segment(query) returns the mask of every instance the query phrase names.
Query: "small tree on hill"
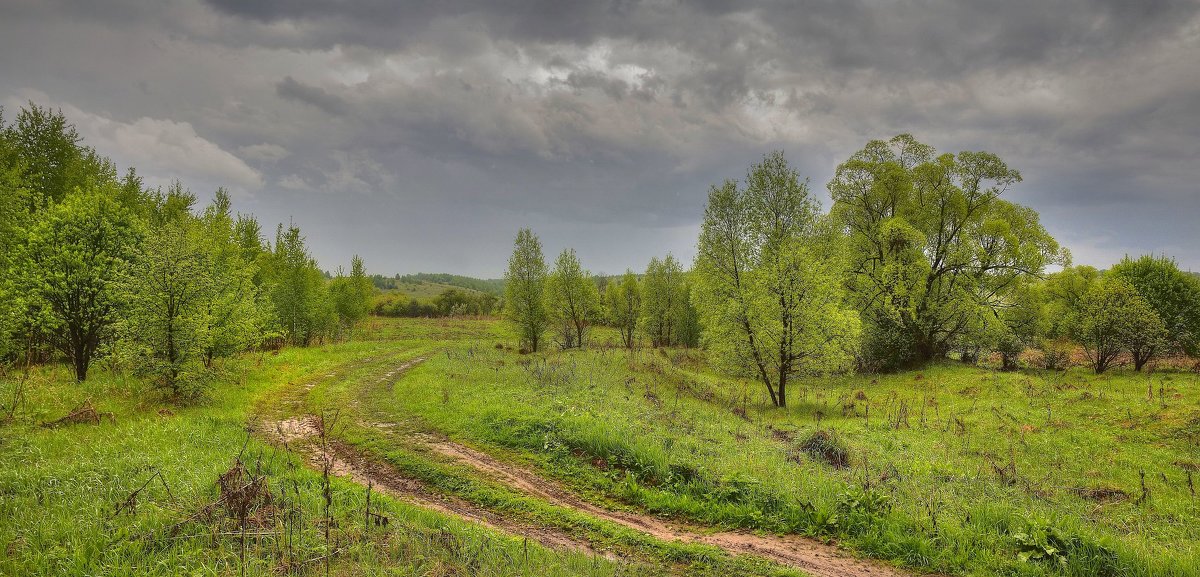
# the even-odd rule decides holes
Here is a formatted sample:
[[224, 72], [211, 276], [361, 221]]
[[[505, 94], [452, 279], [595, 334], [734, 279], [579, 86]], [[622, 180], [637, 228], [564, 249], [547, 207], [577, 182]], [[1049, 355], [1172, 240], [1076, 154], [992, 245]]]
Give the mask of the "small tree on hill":
[[544, 298], [547, 270], [540, 241], [529, 229], [521, 229], [516, 238], [505, 276], [505, 314], [517, 330], [522, 347], [528, 347], [531, 352], [537, 352], [541, 343], [541, 336], [545, 331], [548, 321]]
[[337, 315], [339, 329], [344, 330], [349, 334], [353, 327], [369, 314], [375, 290], [373, 283], [370, 278], [366, 275], [364, 262], [359, 256], [354, 255], [351, 262], [351, 272], [349, 276], [343, 276], [339, 267], [339, 274], [330, 283], [329, 289]]
[[623, 344], [627, 348], [632, 349], [635, 343], [638, 319], [641, 311], [642, 292], [640, 283], [632, 271], [627, 271], [619, 281], [613, 280], [607, 284], [605, 292], [605, 301], [609, 322], [620, 331]]
[[650, 338], [652, 347], [670, 346], [676, 344], [678, 336], [677, 330], [687, 297], [683, 270], [679, 263], [672, 255], [668, 254], [664, 259], [652, 258], [645, 273], [642, 286], [642, 304], [641, 325]]
[[545, 293], [547, 314], [559, 325], [563, 348], [585, 347], [586, 331], [599, 315], [600, 310], [598, 289], [590, 274], [582, 268], [574, 249], [565, 249], [556, 260], [555, 267], [547, 279]]

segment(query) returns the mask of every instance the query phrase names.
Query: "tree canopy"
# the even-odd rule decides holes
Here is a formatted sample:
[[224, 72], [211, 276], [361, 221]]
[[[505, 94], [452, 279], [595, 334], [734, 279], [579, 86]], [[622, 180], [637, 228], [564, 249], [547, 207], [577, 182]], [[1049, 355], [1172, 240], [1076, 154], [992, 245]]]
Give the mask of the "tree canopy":
[[1000, 198], [1022, 177], [994, 154], [983, 152], [943, 154], [905, 134], [886, 141], [873, 141], [838, 167], [828, 187], [835, 202], [831, 214], [849, 235], [850, 276], [846, 285], [867, 326], [867, 347], [873, 364], [886, 367], [924, 361], [945, 353], [972, 325], [981, 308], [999, 311], [1022, 280], [1042, 275], [1047, 265], [1069, 263], [1069, 255], [1043, 228], [1035, 211]]

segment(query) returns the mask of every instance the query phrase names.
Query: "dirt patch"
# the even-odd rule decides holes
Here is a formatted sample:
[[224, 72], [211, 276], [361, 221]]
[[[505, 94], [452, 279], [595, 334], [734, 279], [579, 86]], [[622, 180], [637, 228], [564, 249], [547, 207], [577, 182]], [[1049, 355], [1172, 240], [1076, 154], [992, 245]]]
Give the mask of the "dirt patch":
[[[576, 551], [616, 559], [609, 553], [593, 549], [589, 544], [562, 531], [536, 526], [517, 523], [463, 500], [436, 494], [418, 480], [405, 476], [389, 465], [368, 458], [349, 445], [333, 439], [328, 445], [331, 474], [346, 478], [363, 485], [373, 483], [376, 490], [407, 503], [512, 535], [524, 537], [555, 549]], [[291, 431], [293, 440], [312, 438], [318, 434], [315, 417], [306, 417], [278, 423], [277, 430]], [[309, 444], [299, 451], [314, 470], [320, 467], [324, 456], [317, 446]]]

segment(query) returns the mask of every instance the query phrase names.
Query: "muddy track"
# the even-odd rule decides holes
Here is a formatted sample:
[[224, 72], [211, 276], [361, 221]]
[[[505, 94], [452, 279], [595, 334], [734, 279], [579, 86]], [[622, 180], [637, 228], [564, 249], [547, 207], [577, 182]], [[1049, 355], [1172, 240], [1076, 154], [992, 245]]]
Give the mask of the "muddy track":
[[[605, 509], [582, 499], [556, 481], [550, 480], [529, 469], [497, 459], [487, 454], [444, 438], [419, 433], [407, 436], [405, 440], [475, 469], [484, 475], [509, 487], [557, 506], [572, 509], [644, 533], [660, 540], [702, 544], [717, 547], [733, 555], [751, 555], [803, 571], [815, 577], [912, 577], [912, 573], [875, 561], [852, 557], [837, 547], [799, 536], [760, 535], [734, 531], [712, 531], [671, 522], [646, 514]], [[333, 440], [328, 449], [334, 474], [346, 476], [361, 484], [372, 483], [382, 491], [410, 503], [511, 534], [524, 536], [551, 547], [597, 554], [586, 542], [564, 531], [515, 523], [481, 507], [456, 498], [439, 496], [419, 481], [406, 477], [391, 466], [368, 458], [352, 446]], [[268, 424], [269, 432], [274, 433], [286, 444], [312, 439], [319, 435], [317, 417], [307, 416]], [[400, 365], [380, 377], [379, 383], [391, 386], [402, 373], [425, 360], [419, 357]], [[306, 455], [310, 463], [319, 468], [320, 454], [310, 450]], [[381, 429], [392, 429], [389, 424], [374, 424]]]
[[720, 548], [731, 554], [748, 554], [767, 559], [782, 565], [800, 569], [816, 577], [911, 577], [911, 573], [877, 562], [851, 557], [836, 547], [798, 536], [774, 536], [728, 531], [711, 532], [666, 521], [649, 515], [605, 509], [583, 500], [556, 482], [547, 479], [530, 470], [498, 460], [487, 454], [447, 440], [414, 439], [423, 442], [433, 451], [470, 466], [503, 484], [561, 507], [570, 508], [645, 533], [662, 540], [704, 544]]
[[428, 489], [421, 481], [405, 476], [389, 465], [369, 458], [352, 446], [335, 439], [329, 439], [325, 451], [315, 441], [320, 437], [319, 418], [314, 416], [292, 418], [272, 424], [273, 429], [269, 433], [303, 456], [310, 467], [321, 470], [325, 458], [329, 459], [331, 474], [346, 477], [361, 485], [372, 484], [375, 490], [410, 504], [511, 535], [527, 538], [548, 547], [610, 557], [610, 554], [593, 549], [590, 544], [561, 531], [538, 526], [516, 523], [502, 516], [458, 498], [444, 496]]

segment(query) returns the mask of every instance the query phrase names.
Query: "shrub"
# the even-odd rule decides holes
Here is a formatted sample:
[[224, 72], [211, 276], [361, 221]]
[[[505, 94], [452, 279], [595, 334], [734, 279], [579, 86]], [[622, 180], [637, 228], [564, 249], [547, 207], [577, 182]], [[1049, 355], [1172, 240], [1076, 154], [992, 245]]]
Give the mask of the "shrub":
[[830, 431], [817, 429], [799, 445], [800, 450], [814, 458], [836, 468], [846, 468], [849, 464], [849, 452], [846, 446], [836, 434]]

